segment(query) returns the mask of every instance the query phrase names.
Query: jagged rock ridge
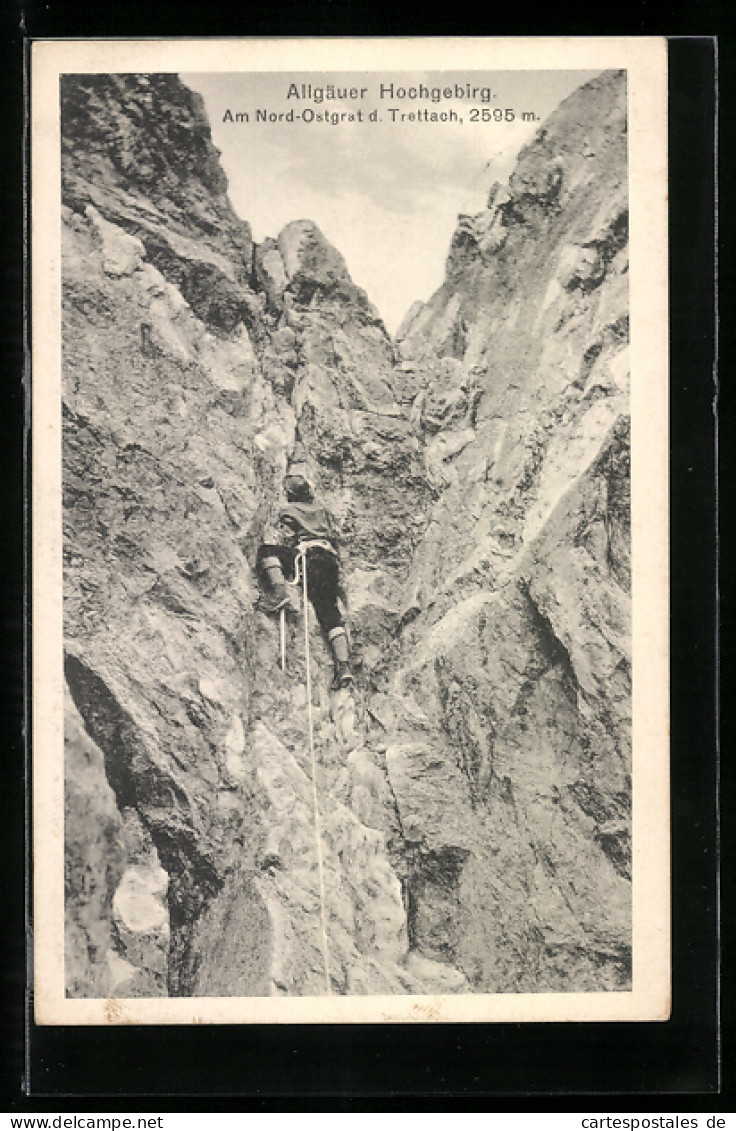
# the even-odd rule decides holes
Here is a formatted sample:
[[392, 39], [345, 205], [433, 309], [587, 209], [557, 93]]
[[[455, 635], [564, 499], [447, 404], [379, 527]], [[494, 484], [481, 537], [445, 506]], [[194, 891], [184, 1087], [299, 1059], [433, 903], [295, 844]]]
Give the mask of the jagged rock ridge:
[[318, 994], [325, 993], [301, 620], [289, 621], [286, 673], [279, 671], [277, 624], [255, 609], [254, 558], [299, 427], [317, 486], [340, 524], [357, 690], [330, 694], [327, 649], [309, 620], [330, 969], [333, 992], [353, 994], [625, 989], [630, 979], [628, 450], [625, 89], [623, 76], [606, 74], [576, 94], [551, 117], [479, 217], [461, 217], [450, 251], [446, 281], [428, 305], [412, 308], [395, 345], [339, 255], [305, 219], [258, 245], [232, 211], [200, 100], [172, 76], [72, 76], [62, 81], [63, 175], [65, 597], [66, 675], [73, 702], [67, 713], [67, 984], [77, 996]]

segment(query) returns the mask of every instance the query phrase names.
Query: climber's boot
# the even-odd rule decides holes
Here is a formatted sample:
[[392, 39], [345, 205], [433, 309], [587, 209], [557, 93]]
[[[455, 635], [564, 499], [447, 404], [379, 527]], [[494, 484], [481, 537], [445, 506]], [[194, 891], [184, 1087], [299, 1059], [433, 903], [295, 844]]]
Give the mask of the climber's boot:
[[334, 661], [334, 676], [331, 689], [336, 690], [354, 685], [354, 679], [349, 662], [347, 636], [343, 627], [336, 627], [327, 635], [332, 649]]
[[355, 681], [348, 661], [338, 661], [335, 665], [334, 676], [331, 689], [336, 690], [353, 686]]
[[269, 591], [260, 597], [259, 606], [265, 613], [274, 613], [290, 604], [282, 567], [278, 558], [266, 558], [263, 563], [263, 571], [267, 580]]

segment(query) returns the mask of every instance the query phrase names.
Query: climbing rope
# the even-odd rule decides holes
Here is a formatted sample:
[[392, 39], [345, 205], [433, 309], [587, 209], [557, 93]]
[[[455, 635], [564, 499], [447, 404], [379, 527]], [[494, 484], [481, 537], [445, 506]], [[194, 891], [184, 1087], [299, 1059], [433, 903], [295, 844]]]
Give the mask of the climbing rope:
[[282, 671], [286, 671], [286, 609], [283, 605], [279, 611], [280, 646], [280, 666]]
[[321, 840], [321, 822], [318, 799], [317, 782], [317, 768], [314, 741], [308, 613], [307, 568], [306, 552], [302, 549], [296, 558], [296, 576], [298, 580], [300, 566], [301, 572], [303, 603], [303, 614], [305, 641], [306, 689], [307, 696], [308, 728], [311, 763], [315, 837], [320, 893], [322, 948], [327, 994], [331, 996], [331, 985], [326, 916], [326, 901]]

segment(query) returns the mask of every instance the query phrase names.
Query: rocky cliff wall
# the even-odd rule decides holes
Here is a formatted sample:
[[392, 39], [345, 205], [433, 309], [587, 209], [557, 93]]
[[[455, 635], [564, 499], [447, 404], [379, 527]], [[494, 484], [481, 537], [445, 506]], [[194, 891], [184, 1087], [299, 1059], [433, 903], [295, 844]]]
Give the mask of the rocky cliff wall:
[[[306, 219], [259, 245], [232, 211], [200, 100], [172, 76], [70, 76], [62, 82], [64, 347], [65, 669], [69, 690], [67, 770], [67, 984], [72, 996], [301, 995], [326, 992], [325, 949], [332, 992], [346, 994], [624, 989], [630, 976], [629, 703], [625, 85], [622, 75], [605, 75], [569, 99], [525, 151], [508, 186], [496, 186], [482, 215], [461, 218], [450, 251], [446, 281], [428, 305], [413, 307], [395, 345], [339, 254]], [[328, 652], [309, 611], [316, 778], [308, 743], [303, 621], [289, 617], [286, 673], [279, 666], [278, 624], [256, 608], [255, 552], [274, 508], [297, 430], [306, 446], [312, 478], [339, 525], [356, 689], [331, 692]], [[323, 872], [316, 853], [313, 780], [317, 787]]]
[[405, 631], [402, 676], [423, 704], [434, 703], [436, 726], [449, 737], [470, 782], [479, 840], [459, 878], [460, 963], [475, 985], [488, 989], [615, 988], [629, 977], [630, 871], [630, 689], [628, 237], [625, 77], [606, 73], [569, 98], [521, 154], [508, 186], [493, 186], [484, 212], [460, 219], [449, 254], [445, 284], [400, 330], [403, 366], [425, 386], [413, 411], [430, 481], [437, 495], [424, 538], [412, 561], [420, 614]]

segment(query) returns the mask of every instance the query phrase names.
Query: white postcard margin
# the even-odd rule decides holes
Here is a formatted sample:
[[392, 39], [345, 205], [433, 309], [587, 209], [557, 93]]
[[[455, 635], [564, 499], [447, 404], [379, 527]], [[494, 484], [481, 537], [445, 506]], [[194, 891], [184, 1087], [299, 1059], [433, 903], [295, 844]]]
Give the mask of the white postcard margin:
[[[32, 410], [33, 474], [33, 843], [35, 1020], [40, 1024], [92, 1024], [490, 1022], [667, 1020], [670, 1012], [668, 379], [667, 46], [665, 38], [555, 38], [143, 40], [39, 40], [31, 47]], [[628, 75], [632, 392], [633, 749], [633, 984], [631, 992], [284, 998], [68, 999], [64, 996], [63, 695], [61, 473], [60, 170], [59, 76], [64, 73], [263, 71], [570, 70], [625, 69]]]

